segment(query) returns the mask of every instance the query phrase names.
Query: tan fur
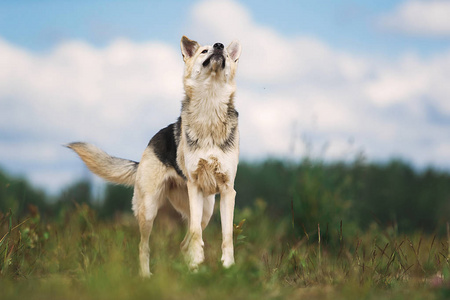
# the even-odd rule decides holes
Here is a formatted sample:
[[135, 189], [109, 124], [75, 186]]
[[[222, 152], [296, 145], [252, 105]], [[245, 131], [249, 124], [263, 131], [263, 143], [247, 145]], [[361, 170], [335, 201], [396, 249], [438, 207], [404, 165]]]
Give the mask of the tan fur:
[[195, 183], [202, 189], [203, 193], [208, 195], [217, 193], [223, 189], [223, 186], [229, 183], [229, 177], [227, 174], [220, 172], [220, 164], [216, 158], [211, 157], [209, 162], [204, 159], [200, 159], [198, 163], [198, 167], [196, 171], [192, 175]]
[[109, 181], [117, 184], [121, 184], [129, 186], [133, 186], [135, 182], [136, 176], [137, 163], [132, 161], [111, 156], [100, 149], [90, 144], [78, 142], [65, 145], [69, 148], [75, 151], [85, 163], [90, 170], [95, 174]]
[[[228, 97], [223, 99], [221, 102], [211, 103], [208, 98], [191, 98], [192, 94], [185, 99], [182, 106], [186, 107], [182, 112], [183, 128], [187, 130], [192, 139], [198, 140], [203, 143], [201, 147], [213, 145], [219, 145], [223, 143], [229, 135], [233, 128], [237, 128], [237, 119], [230, 119], [228, 115], [229, 111], [234, 109], [234, 93], [231, 93]], [[205, 112], [210, 113], [210, 118], [204, 118]]]

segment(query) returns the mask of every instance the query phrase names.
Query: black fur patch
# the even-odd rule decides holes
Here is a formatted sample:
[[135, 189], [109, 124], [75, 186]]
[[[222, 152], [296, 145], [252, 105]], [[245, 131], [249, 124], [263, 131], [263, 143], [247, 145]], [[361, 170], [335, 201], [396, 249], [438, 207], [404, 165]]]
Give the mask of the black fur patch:
[[235, 141], [237, 132], [237, 120], [239, 115], [237, 111], [233, 107], [231, 100], [228, 107], [227, 115], [229, 120], [234, 121], [236, 125], [233, 126], [230, 133], [225, 141], [220, 146], [221, 150], [225, 152], [228, 150], [232, 149], [235, 145]]
[[211, 57], [208, 58], [204, 61], [202, 65], [204, 66], [202, 67], [204, 67], [208, 66], [211, 60]]
[[180, 119], [175, 123], [171, 124], [165, 128], [160, 130], [155, 136], [153, 136], [148, 145], [148, 146], [152, 148], [154, 152], [157, 157], [164, 165], [169, 166], [174, 168], [175, 170], [181, 177], [186, 178], [185, 176], [179, 167], [176, 160], [177, 154], [177, 147], [179, 143], [180, 138], [179, 137], [180, 132], [181, 120]]
[[230, 119], [235, 119], [237, 120], [239, 116], [239, 113], [234, 109], [233, 105], [230, 104], [232, 103], [228, 104], [228, 107], [227, 114]]
[[191, 149], [197, 149], [198, 147], [198, 139], [194, 140], [191, 138], [187, 130], [185, 133], [186, 140], [188, 145]]
[[180, 144], [181, 134], [181, 117], [179, 117], [177, 121], [174, 125], [174, 133], [175, 143], [178, 148], [179, 142]]
[[236, 135], [237, 127], [233, 127], [231, 130], [231, 132], [228, 136], [226, 140], [220, 146], [221, 150], [225, 152], [226, 152], [231, 149], [234, 148]]
[[216, 61], [221, 60], [221, 66], [223, 70], [225, 68], [226, 60], [222, 53], [222, 51], [216, 51], [204, 61], [202, 65], [205, 67], [209, 65], [212, 59]]

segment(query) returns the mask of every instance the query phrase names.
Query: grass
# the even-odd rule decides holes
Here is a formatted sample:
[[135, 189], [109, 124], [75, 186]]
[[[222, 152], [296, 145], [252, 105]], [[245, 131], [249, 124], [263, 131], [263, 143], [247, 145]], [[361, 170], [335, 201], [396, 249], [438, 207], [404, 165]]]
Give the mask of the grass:
[[0, 214], [0, 299], [233, 299], [446, 299], [450, 297], [449, 236], [419, 234], [401, 235], [392, 228], [382, 230], [375, 224], [365, 233], [354, 229], [348, 237], [345, 224], [323, 225], [319, 223], [316, 231], [296, 235], [289, 218], [278, 220], [268, 218], [264, 202], [257, 202], [254, 207], [236, 211], [235, 242], [236, 265], [229, 269], [223, 269], [220, 264], [220, 221], [217, 212], [204, 234], [206, 261], [195, 274], [189, 272], [178, 249], [186, 228], [169, 213], [158, 215], [151, 238], [151, 268], [154, 275], [149, 279], [141, 279], [138, 275], [138, 264], [137, 249], [139, 238], [138, 228], [133, 216], [123, 215], [113, 220], [100, 220], [89, 206], [84, 204], [62, 214], [57, 220], [47, 221], [41, 220], [39, 213], [31, 207], [29, 219], [17, 221], [12, 212]]

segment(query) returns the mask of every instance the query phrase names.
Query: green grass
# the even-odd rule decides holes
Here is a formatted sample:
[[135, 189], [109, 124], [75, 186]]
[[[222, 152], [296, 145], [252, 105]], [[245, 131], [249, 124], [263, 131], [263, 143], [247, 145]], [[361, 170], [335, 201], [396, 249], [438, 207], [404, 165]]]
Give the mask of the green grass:
[[346, 224], [318, 225], [317, 230], [296, 237], [289, 218], [279, 220], [268, 218], [264, 202], [257, 202], [254, 207], [236, 211], [235, 245], [236, 265], [229, 269], [223, 269], [220, 264], [221, 229], [217, 211], [204, 233], [206, 261], [195, 274], [188, 271], [178, 247], [185, 233], [185, 226], [168, 214], [159, 214], [151, 238], [151, 269], [154, 274], [149, 280], [138, 277], [138, 250], [139, 234], [137, 224], [132, 216], [123, 215], [113, 220], [100, 220], [94, 211], [86, 205], [79, 205], [73, 210], [62, 214], [57, 220], [47, 221], [41, 220], [38, 211], [31, 211], [29, 219], [17, 221], [11, 212], [0, 214], [0, 299], [248, 299], [448, 299], [450, 295], [449, 240], [447, 236], [427, 235], [419, 233], [406, 236], [396, 233], [395, 228], [381, 230], [376, 224], [365, 232], [346, 229]]

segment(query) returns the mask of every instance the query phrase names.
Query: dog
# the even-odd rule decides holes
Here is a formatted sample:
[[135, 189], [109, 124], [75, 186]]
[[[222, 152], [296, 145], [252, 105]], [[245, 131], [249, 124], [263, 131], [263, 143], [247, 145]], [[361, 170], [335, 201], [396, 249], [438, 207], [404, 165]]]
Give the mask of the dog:
[[235, 77], [241, 50], [241, 44], [235, 40], [226, 47], [221, 43], [203, 46], [183, 35], [181, 42], [181, 51], [185, 65], [183, 79], [185, 94], [181, 107], [181, 113], [176, 122], [161, 130], [152, 137], [143, 154], [140, 162], [114, 157], [91, 144], [79, 142], [71, 143], [66, 146], [76, 152], [92, 172], [110, 182], [134, 187], [132, 209], [138, 221], [141, 239], [139, 245], [140, 274], [148, 278], [151, 274], [149, 264], [150, 255], [149, 239], [158, 210], [167, 199], [188, 223], [188, 231], [180, 246], [189, 268], [195, 271], [204, 260], [202, 232], [208, 224], [212, 215], [215, 202], [215, 194], [220, 193], [220, 211], [222, 231], [222, 265], [227, 268], [234, 264], [233, 229], [233, 221], [235, 198], [234, 182], [238, 166], [239, 146], [238, 113], [235, 108], [234, 101], [236, 88]]

